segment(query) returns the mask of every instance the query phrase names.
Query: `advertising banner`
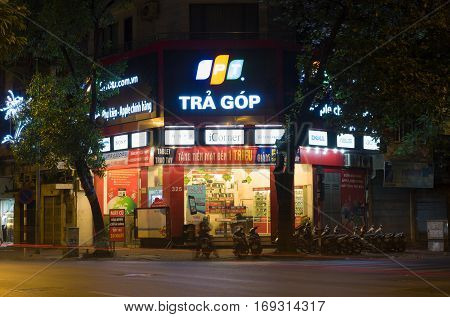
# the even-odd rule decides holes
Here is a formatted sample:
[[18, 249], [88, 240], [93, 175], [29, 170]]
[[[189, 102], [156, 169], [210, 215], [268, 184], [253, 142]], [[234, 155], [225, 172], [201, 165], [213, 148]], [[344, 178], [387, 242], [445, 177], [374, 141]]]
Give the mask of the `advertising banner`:
[[191, 215], [193, 215], [199, 213], [205, 214], [206, 210], [206, 185], [187, 185], [188, 205], [189, 211]]
[[124, 242], [125, 240], [125, 210], [123, 209], [110, 209], [110, 213], [109, 215], [110, 219], [109, 232], [109, 238], [110, 242]]
[[151, 147], [143, 147], [145, 148], [140, 148], [121, 151], [107, 153], [103, 154], [107, 165], [107, 170], [145, 166], [149, 166], [153, 165], [154, 161], [154, 153], [155, 149]]
[[207, 146], [203, 147], [172, 148], [160, 148], [155, 151], [155, 164], [170, 164], [191, 165], [202, 164], [225, 165], [267, 164], [274, 164], [276, 156], [276, 149], [272, 147], [258, 147], [254, 146], [242, 147], [235, 147], [221, 146], [209, 147]]
[[128, 215], [132, 215], [137, 206], [138, 188], [138, 169], [127, 169], [125, 170], [113, 170], [107, 172], [107, 206], [108, 210], [117, 209], [124, 209], [127, 216]]
[[353, 224], [359, 226], [365, 224], [366, 220], [365, 211], [366, 213], [365, 184], [365, 179], [366, 175], [364, 171], [350, 170], [341, 170], [341, 217], [344, 225], [348, 225], [350, 230]]
[[416, 188], [434, 188], [434, 169], [431, 164], [423, 163], [399, 162], [385, 162], [384, 171], [384, 187], [393, 187]]

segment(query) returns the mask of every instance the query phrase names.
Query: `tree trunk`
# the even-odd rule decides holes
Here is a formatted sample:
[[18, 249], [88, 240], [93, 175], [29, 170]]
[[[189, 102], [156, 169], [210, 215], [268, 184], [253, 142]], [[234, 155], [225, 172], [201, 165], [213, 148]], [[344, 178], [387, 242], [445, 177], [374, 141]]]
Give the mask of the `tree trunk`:
[[91, 208], [94, 226], [94, 244], [97, 249], [105, 249], [108, 247], [107, 238], [107, 233], [105, 229], [102, 212], [100, 206], [96, 192], [94, 187], [93, 178], [91, 174], [90, 170], [85, 161], [80, 160], [75, 163], [77, 173], [86, 196], [88, 199]]
[[282, 143], [277, 145], [277, 165], [274, 171], [277, 199], [279, 207], [278, 228], [278, 237], [277, 248], [278, 252], [295, 252], [295, 242], [292, 240], [295, 220], [294, 201], [294, 180], [296, 145], [295, 138], [295, 131], [292, 126], [288, 126], [285, 133]]

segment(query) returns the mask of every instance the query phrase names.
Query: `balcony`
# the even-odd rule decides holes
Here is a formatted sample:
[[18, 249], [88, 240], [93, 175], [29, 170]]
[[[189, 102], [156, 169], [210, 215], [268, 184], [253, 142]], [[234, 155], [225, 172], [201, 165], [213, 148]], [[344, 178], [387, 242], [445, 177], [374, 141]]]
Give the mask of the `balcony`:
[[121, 43], [114, 45], [108, 45], [100, 48], [100, 55], [103, 57], [110, 55], [118, 54], [144, 47], [152, 43], [163, 40], [275, 40], [292, 43], [296, 42], [296, 36], [294, 32], [269, 32], [265, 33], [257, 32], [175, 32], [171, 33], [158, 33], [153, 36], [137, 40], [131, 42]]

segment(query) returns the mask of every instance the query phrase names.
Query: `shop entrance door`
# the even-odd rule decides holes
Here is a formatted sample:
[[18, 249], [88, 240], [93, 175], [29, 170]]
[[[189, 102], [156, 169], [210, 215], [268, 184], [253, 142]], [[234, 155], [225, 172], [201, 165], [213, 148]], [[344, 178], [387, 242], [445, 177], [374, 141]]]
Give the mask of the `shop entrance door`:
[[324, 175], [324, 193], [323, 212], [324, 214], [322, 218], [323, 219], [322, 223], [330, 225], [332, 229], [336, 225], [341, 223], [341, 192], [340, 183], [341, 175], [340, 173], [326, 172]]
[[57, 245], [61, 243], [61, 196], [45, 196], [44, 199], [44, 244]]

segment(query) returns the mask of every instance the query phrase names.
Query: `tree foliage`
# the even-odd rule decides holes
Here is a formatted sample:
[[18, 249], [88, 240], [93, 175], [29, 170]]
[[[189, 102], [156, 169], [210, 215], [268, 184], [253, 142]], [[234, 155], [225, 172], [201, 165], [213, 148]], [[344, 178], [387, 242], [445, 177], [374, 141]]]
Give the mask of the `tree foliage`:
[[340, 104], [344, 110], [342, 116], [331, 118], [329, 123], [337, 130], [348, 132], [350, 127], [358, 133], [380, 135], [386, 144], [394, 141], [394, 131], [400, 128], [403, 132], [399, 151], [413, 152], [427, 145], [432, 146], [437, 141], [445, 123], [449, 120], [448, 95], [448, 73], [450, 36], [448, 30], [449, 5], [444, 1], [423, 0], [419, 1], [396, 1], [392, 0], [368, 1], [342, 0], [338, 1], [282, 0], [278, 2], [282, 9], [282, 20], [296, 31], [298, 41], [302, 48], [298, 61], [300, 81], [296, 106], [292, 107], [289, 119], [298, 120], [298, 114], [315, 105]]
[[101, 132], [102, 120], [98, 115], [102, 109], [102, 100], [118, 92], [113, 90], [101, 91], [101, 83], [118, 79], [125, 65], [119, 64], [107, 70], [99, 63], [102, 28], [112, 21], [112, 8], [129, 2], [125, 0], [28, 0], [26, 5], [30, 8], [29, 27], [27, 31], [28, 43], [21, 60], [36, 60], [27, 90], [27, 101], [15, 121], [27, 122], [18, 141], [13, 144], [13, 151], [21, 162], [30, 164], [38, 163], [49, 168], [54, 168], [61, 162], [75, 170], [91, 206], [96, 237], [96, 245], [104, 247], [106, 238], [102, 213], [93, 183], [92, 172], [101, 176], [106, 165], [102, 153]]
[[9, 57], [20, 48], [26, 44], [26, 38], [24, 34], [26, 26], [24, 18], [28, 13], [27, 8], [23, 5], [19, 5], [14, 1], [0, 0], [0, 60], [3, 60]]

